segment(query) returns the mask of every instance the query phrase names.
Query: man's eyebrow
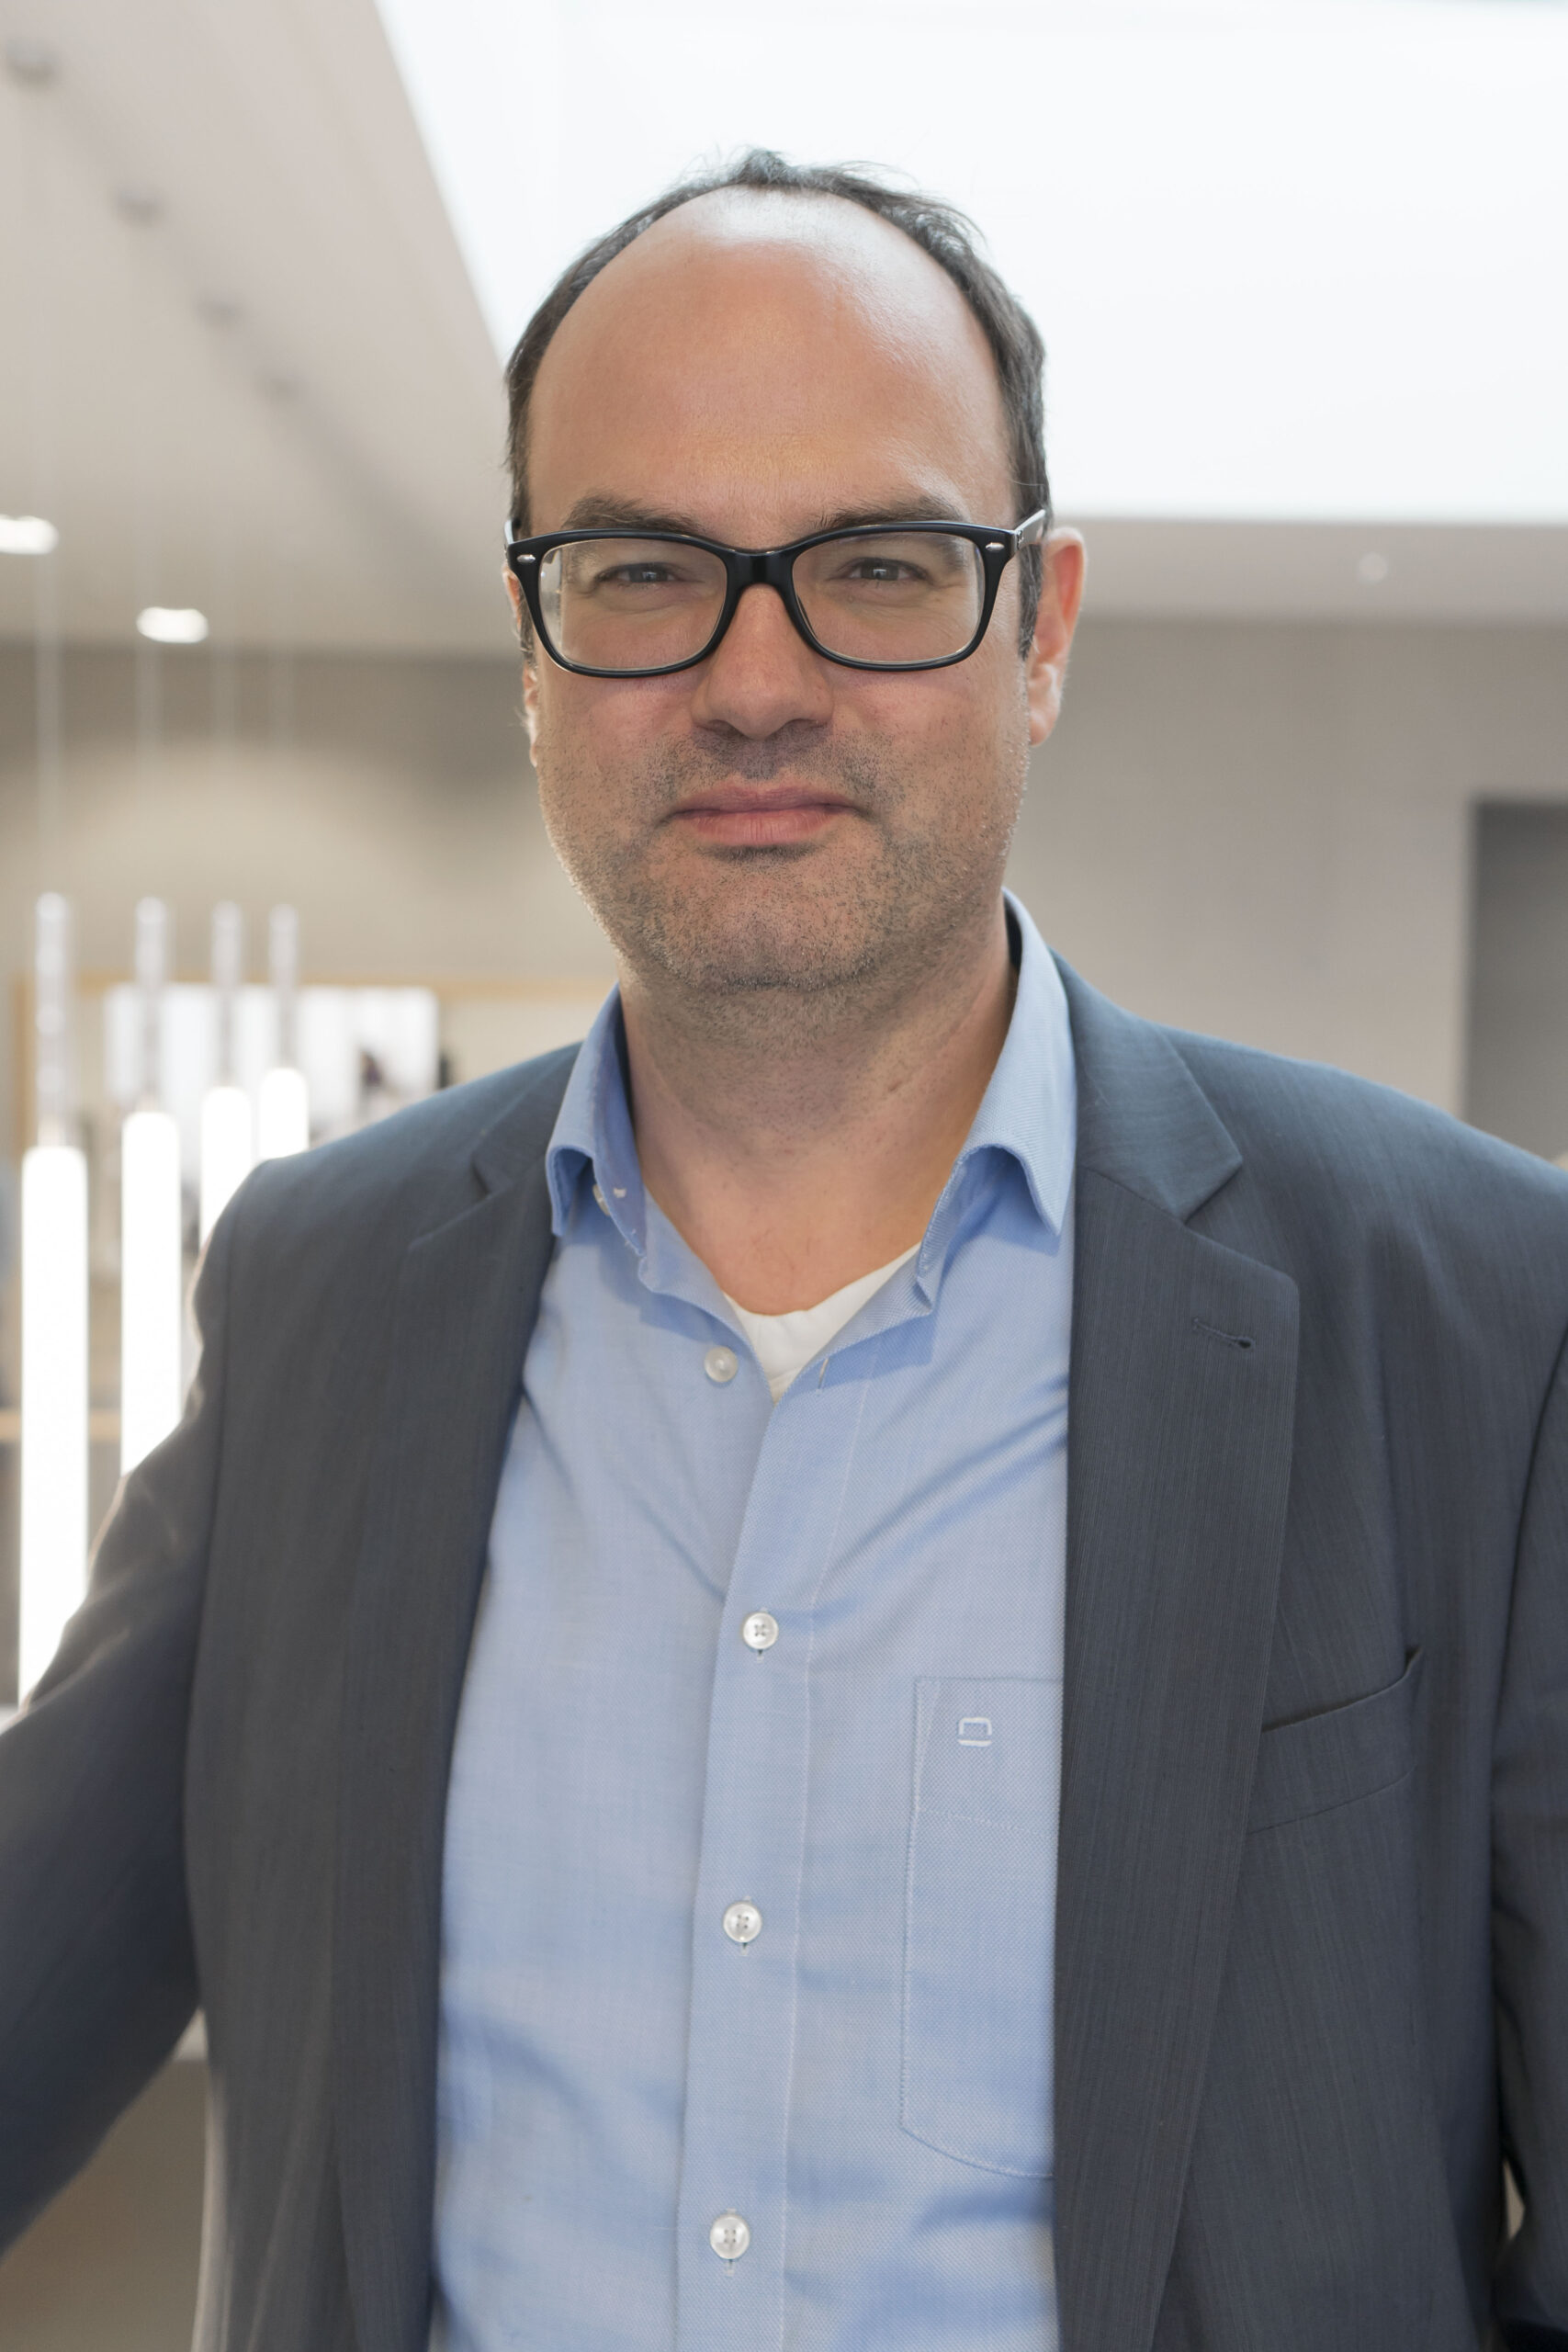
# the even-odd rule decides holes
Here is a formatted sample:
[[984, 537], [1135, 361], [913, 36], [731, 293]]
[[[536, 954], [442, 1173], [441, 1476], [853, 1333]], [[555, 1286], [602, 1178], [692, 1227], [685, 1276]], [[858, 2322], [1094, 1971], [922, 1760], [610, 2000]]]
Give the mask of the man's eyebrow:
[[[572, 505], [560, 527], [564, 529], [644, 531], [713, 539], [714, 536], [694, 518], [676, 512], [660, 510], [623, 498], [590, 492]], [[808, 537], [814, 532], [891, 526], [916, 521], [965, 521], [951, 502], [918, 494], [907, 500], [823, 511], [810, 528], [795, 536]]]
[[825, 531], [876, 527], [912, 522], [964, 522], [970, 519], [956, 511], [953, 502], [925, 496], [917, 496], [890, 504], [841, 509], [824, 514], [815, 528]]
[[692, 517], [646, 507], [635, 501], [590, 492], [573, 503], [560, 527], [564, 529], [626, 529], [653, 532], [672, 532], [680, 535], [703, 537], [712, 537]]

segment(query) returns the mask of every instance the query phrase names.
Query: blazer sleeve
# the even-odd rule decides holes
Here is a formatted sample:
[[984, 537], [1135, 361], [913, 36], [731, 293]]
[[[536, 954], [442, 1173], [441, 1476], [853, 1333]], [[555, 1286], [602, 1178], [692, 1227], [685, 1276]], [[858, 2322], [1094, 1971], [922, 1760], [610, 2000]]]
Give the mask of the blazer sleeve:
[[1525, 2207], [1522, 2227], [1500, 2257], [1494, 2306], [1503, 2343], [1516, 2352], [1568, 2351], [1568, 1346], [1565, 1342], [1539, 1428], [1520, 1535], [1493, 1776], [1494, 1867], [1493, 1897], [1495, 1995], [1505, 2150]]
[[195, 1289], [203, 1349], [197, 1376], [179, 1428], [124, 1482], [95, 1550], [87, 1597], [23, 1711], [0, 1737], [0, 2247], [10, 2242], [88, 2157], [111, 2123], [166, 2057], [197, 2007], [197, 1990], [186, 1899], [183, 1846], [183, 1791], [187, 1721], [219, 1460], [222, 1411], [225, 1297], [232, 1216], [216, 1228]]

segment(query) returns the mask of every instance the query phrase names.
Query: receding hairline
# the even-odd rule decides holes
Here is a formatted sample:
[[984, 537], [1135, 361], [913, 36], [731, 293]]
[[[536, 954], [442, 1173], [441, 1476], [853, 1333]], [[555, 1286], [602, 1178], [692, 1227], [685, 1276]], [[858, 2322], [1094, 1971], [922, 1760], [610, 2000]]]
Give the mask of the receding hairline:
[[[975, 355], [993, 396], [1005, 459], [1008, 431], [1004, 392], [993, 350], [971, 304], [950, 273], [899, 226], [847, 198], [816, 190], [725, 188], [703, 191], [661, 217], [604, 264], [561, 317], [540, 356], [529, 402], [537, 398], [558, 346], [600, 328], [605, 302], [636, 298], [626, 267], [639, 259], [642, 273], [654, 278], [701, 266], [705, 256], [741, 260], [775, 254], [787, 262], [794, 254], [839, 276], [852, 291], [883, 278], [890, 292], [882, 311], [890, 323], [902, 311], [919, 322], [924, 303], [940, 311]], [[795, 216], [796, 227], [751, 225], [734, 234], [731, 227], [764, 211]]]
[[[904, 254], [922, 265], [951, 290], [966, 314], [973, 316], [967, 300], [949, 272], [897, 221], [830, 189], [725, 185], [699, 189], [655, 220], [608, 261], [578, 298], [580, 303], [597, 283], [635, 253], [659, 252], [662, 245], [705, 232], [708, 243], [725, 243], [724, 222], [743, 222], [767, 212], [780, 224], [764, 234], [750, 230], [727, 240], [738, 245], [768, 244], [853, 248]], [[796, 225], [793, 234], [786, 232], [792, 218]]]

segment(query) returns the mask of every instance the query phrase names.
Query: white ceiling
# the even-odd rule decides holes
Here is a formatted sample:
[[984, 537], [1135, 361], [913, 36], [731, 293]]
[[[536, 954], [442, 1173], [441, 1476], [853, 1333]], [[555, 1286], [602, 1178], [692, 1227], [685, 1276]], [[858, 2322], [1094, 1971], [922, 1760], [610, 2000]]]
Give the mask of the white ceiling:
[[[30, 628], [35, 588], [56, 583], [67, 636], [128, 644], [141, 605], [198, 605], [232, 642], [503, 652], [509, 642], [497, 584], [502, 412], [495, 353], [569, 250], [701, 152], [769, 137], [810, 153], [880, 153], [974, 204], [1052, 343], [1053, 456], [1065, 510], [1089, 528], [1093, 612], [1568, 620], [1568, 387], [1560, 275], [1528, 293], [1541, 236], [1568, 237], [1568, 142], [1537, 138], [1555, 93], [1550, 43], [1511, 95], [1471, 59], [1471, 141], [1453, 154], [1456, 198], [1435, 215], [1453, 266], [1493, 254], [1483, 369], [1461, 373], [1472, 431], [1438, 418], [1461, 488], [1426, 506], [1405, 487], [1333, 502], [1321, 481], [1284, 514], [1256, 498], [1258, 469], [1279, 450], [1313, 451], [1310, 412], [1269, 413], [1255, 369], [1281, 359], [1277, 289], [1258, 260], [1259, 175], [1276, 134], [1301, 174], [1311, 144], [1280, 128], [1312, 112], [1301, 93], [1196, 177], [1212, 245], [1203, 267], [1145, 316], [1144, 287], [1111, 271], [1089, 185], [1059, 200], [1071, 42], [1042, 74], [998, 45], [1010, 26], [1066, 27], [1127, 117], [1112, 226], [1131, 252], [1142, 232], [1160, 267], [1182, 248], [1167, 119], [1185, 120], [1169, 14], [1198, 0], [383, 0], [420, 125], [370, 0], [0, 0], [0, 37], [47, 43], [61, 69], [48, 88], [0, 84], [0, 512], [44, 512], [62, 532], [54, 559], [0, 556], [0, 635]], [[1228, 310], [1261, 322], [1240, 393], [1270, 429], [1177, 434], [1183, 334], [1211, 333]], [[1342, 122], [1326, 146], [1322, 184], [1302, 182], [1286, 256], [1298, 266], [1314, 218], [1351, 225], [1392, 177], [1363, 107], [1359, 147]], [[1376, 266], [1320, 268], [1322, 300], [1348, 282], [1364, 334], [1379, 305], [1430, 319], [1431, 269], [1401, 290], [1393, 217], [1430, 228], [1422, 191], [1406, 188], [1403, 216], [1377, 210]], [[1385, 336], [1351, 370], [1358, 400], [1411, 476], [1418, 432], [1401, 417]], [[1483, 0], [1312, 0], [1320, 25], [1348, 11], [1472, 28]], [[963, 180], [959, 115], [1034, 205], [1004, 217]], [[1477, 164], [1473, 133], [1499, 113], [1527, 169], [1517, 201]], [[1430, 149], [1450, 136], [1455, 51], [1421, 85]], [[835, 90], [840, 113], [791, 141], [784, 100], [803, 89]], [[1563, 0], [1484, 0], [1495, 20], [1568, 29]], [[1111, 401], [1087, 365], [1099, 319], [1105, 351], [1131, 352]], [[1209, 137], [1236, 111], [1235, 76], [1207, 99]], [[1453, 282], [1440, 321], [1450, 354], [1470, 317]], [[1235, 0], [1201, 0], [1208, 28], [1235, 29]], [[1282, 25], [1297, 0], [1247, 0]], [[1209, 483], [1184, 492], [1172, 453]], [[1508, 468], [1529, 495], [1500, 495]], [[1031, 285], [1038, 254], [1055, 275]]]
[[30, 627], [35, 587], [55, 568], [66, 635], [129, 644], [142, 605], [197, 605], [223, 636], [250, 643], [504, 650], [508, 639], [499, 582], [502, 412], [493, 353], [370, 0], [0, 0], [0, 36], [47, 45], [60, 69], [47, 87], [0, 80], [0, 512], [42, 512], [61, 528], [59, 554], [49, 561], [0, 555], [0, 632]]
[[755, 141], [804, 158], [871, 157], [964, 204], [1045, 331], [1051, 469], [1062, 513], [1090, 528], [1090, 610], [1568, 618], [1568, 6], [1563, 0], [378, 0], [498, 348], [504, 350], [558, 268], [600, 229], [689, 167]]
[[1081, 513], [1239, 519], [1568, 523], [1568, 5], [1542, 0], [379, 0], [498, 345], [503, 352], [570, 254], [697, 159], [752, 141], [804, 157], [873, 156], [965, 206], [1047, 335], [1055, 460], [1065, 503]]

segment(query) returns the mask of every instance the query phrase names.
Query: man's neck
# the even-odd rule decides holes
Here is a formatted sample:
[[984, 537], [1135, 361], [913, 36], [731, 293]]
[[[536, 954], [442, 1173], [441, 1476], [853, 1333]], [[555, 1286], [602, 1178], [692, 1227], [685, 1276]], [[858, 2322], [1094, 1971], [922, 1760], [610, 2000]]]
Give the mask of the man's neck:
[[1007, 1034], [1015, 982], [1000, 901], [992, 927], [895, 989], [861, 988], [851, 1001], [791, 1004], [771, 990], [765, 1003], [686, 1004], [626, 975], [623, 993], [633, 1113], [643, 1180], [650, 1195], [726, 1292], [750, 1310], [770, 1315], [810, 1306], [897, 1257], [919, 1239], [975, 1116]]

